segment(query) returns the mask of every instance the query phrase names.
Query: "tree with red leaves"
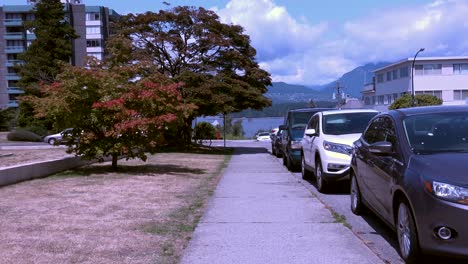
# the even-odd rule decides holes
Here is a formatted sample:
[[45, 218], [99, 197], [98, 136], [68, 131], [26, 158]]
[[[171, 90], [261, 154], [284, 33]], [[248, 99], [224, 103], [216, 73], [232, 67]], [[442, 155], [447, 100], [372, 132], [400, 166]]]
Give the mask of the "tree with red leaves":
[[65, 71], [59, 75], [56, 82], [42, 85], [43, 97], [30, 96], [23, 98], [32, 104], [36, 112], [36, 116], [52, 118], [57, 129], [68, 127], [74, 127], [72, 138], [79, 138], [78, 142], [68, 142], [69, 151], [88, 159], [102, 158], [108, 156], [112, 156], [112, 167], [116, 169], [118, 157], [146, 159], [146, 152], [154, 153], [157, 149], [165, 144], [164, 131], [173, 126], [179, 126], [178, 122], [190, 115], [195, 108], [192, 104], [183, 103], [182, 96], [179, 90], [181, 83], [174, 83], [163, 76], [154, 75], [150, 78], [143, 78], [137, 81], [129, 81], [129, 77], [134, 75], [135, 68], [129, 67], [116, 68], [111, 70], [94, 62], [90, 68], [82, 68], [65, 65]]

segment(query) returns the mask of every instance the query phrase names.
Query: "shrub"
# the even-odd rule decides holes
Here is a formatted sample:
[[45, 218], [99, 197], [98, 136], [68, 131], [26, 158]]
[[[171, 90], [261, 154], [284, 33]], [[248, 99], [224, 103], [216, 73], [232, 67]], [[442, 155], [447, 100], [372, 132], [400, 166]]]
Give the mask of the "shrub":
[[30, 131], [19, 129], [8, 133], [7, 138], [10, 141], [19, 141], [38, 142], [42, 142], [41, 137], [34, 133]]
[[[442, 104], [442, 100], [435, 96], [427, 94], [419, 94], [415, 96], [415, 107], [424, 106], [436, 105], [440, 105]], [[389, 110], [392, 110], [402, 108], [407, 108], [412, 107], [412, 98], [411, 94], [405, 94], [396, 100], [389, 106]]]
[[43, 126], [39, 125], [34, 125], [26, 127], [25, 126], [24, 130], [32, 132], [42, 137], [47, 135], [48, 133], [47, 129]]
[[212, 139], [216, 138], [216, 133], [215, 129], [210, 123], [206, 122], [199, 122], [195, 127], [195, 131], [194, 129], [195, 135], [195, 140], [202, 139]]

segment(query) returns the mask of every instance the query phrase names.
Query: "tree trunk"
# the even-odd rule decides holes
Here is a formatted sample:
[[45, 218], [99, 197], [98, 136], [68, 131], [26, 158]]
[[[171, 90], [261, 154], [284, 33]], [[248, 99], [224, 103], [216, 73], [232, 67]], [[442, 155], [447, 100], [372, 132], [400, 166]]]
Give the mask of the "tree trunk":
[[114, 170], [118, 169], [117, 168], [118, 155], [117, 153], [113, 153], [112, 156], [112, 163], [111, 168]]

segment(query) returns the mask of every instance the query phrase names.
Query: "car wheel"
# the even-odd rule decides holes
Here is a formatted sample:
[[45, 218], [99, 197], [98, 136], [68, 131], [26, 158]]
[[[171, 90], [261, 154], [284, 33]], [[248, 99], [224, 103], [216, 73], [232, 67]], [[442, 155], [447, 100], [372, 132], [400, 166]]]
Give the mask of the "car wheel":
[[56, 139], [54, 138], [50, 138], [48, 141], [49, 144], [51, 145], [55, 145], [56, 141]]
[[320, 159], [319, 158], [316, 162], [315, 167], [316, 167], [315, 174], [316, 180], [317, 190], [322, 193], [325, 193], [327, 188], [327, 183], [323, 178], [323, 171]]
[[282, 156], [282, 154], [280, 150], [277, 150], [276, 152], [276, 156], [277, 158], [281, 158]]
[[286, 166], [289, 171], [293, 171], [292, 163], [290, 159], [287, 157], [286, 158]]
[[302, 156], [301, 163], [301, 167], [302, 179], [306, 180], [310, 178], [311, 174], [311, 172], [310, 171], [306, 169], [305, 159], [303, 155]]
[[419, 256], [419, 248], [417, 234], [414, 219], [410, 210], [406, 202], [400, 202], [398, 207], [397, 224], [397, 234], [399, 245], [400, 252], [401, 256], [406, 263], [416, 263]]
[[356, 177], [353, 173], [349, 176], [351, 176], [350, 193], [351, 206], [351, 210], [354, 214], [359, 215], [363, 212], [364, 206], [362, 202], [362, 197], [357, 181]]

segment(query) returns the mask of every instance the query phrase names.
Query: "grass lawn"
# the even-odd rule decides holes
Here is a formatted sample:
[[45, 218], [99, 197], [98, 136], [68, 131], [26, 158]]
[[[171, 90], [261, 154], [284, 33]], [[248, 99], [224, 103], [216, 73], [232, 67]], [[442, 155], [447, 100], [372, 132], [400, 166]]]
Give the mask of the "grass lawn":
[[34, 180], [0, 188], [0, 214], [3, 218], [0, 222], [0, 263], [177, 263], [187, 244], [195, 227], [203, 213], [205, 204], [212, 193], [230, 157], [230, 151], [215, 154], [197, 153], [161, 153], [149, 156], [146, 162], [137, 160], [119, 161], [119, 171], [111, 172], [109, 163], [95, 164], [42, 179]]

